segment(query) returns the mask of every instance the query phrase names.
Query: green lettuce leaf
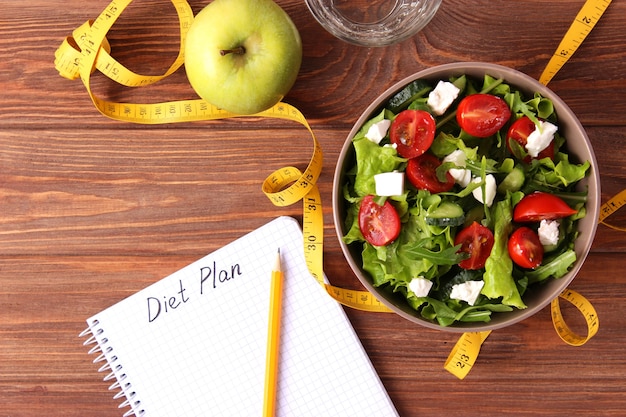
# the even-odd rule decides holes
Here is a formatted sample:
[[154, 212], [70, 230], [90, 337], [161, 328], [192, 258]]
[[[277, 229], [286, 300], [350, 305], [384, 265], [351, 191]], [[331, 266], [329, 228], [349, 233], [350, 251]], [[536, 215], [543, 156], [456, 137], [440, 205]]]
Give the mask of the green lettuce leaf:
[[507, 245], [510, 232], [512, 228], [512, 211], [511, 196], [507, 195], [504, 199], [498, 202], [495, 207], [494, 215], [495, 219], [494, 236], [494, 245], [485, 265], [485, 272], [483, 277], [485, 284], [480, 293], [491, 299], [497, 299], [502, 297], [502, 304], [508, 305], [522, 309], [527, 307], [522, 300], [518, 289], [512, 274], [513, 268], [512, 260], [509, 255]]
[[542, 169], [540, 171], [545, 182], [556, 187], [562, 185], [566, 187], [579, 181], [585, 177], [587, 171], [590, 167], [589, 161], [586, 161], [582, 164], [574, 164], [570, 162], [567, 154], [563, 153], [559, 153], [556, 157], [557, 162], [556, 164], [548, 158], [541, 160]]
[[362, 197], [371, 194], [375, 194], [375, 184], [374, 175], [387, 172], [392, 172], [400, 167], [407, 160], [398, 156], [396, 150], [390, 146], [380, 146], [364, 137], [354, 139], [353, 144], [355, 149], [357, 162], [357, 170], [354, 185], [354, 191], [357, 195]]

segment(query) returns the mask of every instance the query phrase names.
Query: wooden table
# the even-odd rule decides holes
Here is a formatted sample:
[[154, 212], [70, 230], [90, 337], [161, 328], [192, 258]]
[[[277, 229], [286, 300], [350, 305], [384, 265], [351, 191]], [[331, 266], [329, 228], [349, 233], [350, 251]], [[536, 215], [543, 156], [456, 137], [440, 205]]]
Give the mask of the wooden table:
[[[261, 192], [261, 182], [272, 170], [287, 165], [306, 166], [312, 150], [311, 138], [300, 125], [286, 121], [252, 119], [146, 126], [109, 120], [97, 113], [81, 83], [60, 78], [53, 65], [54, 52], [62, 40], [86, 20], [95, 18], [108, 4], [107, 0], [4, 0], [0, 20], [0, 405], [2, 416], [117, 416], [121, 413], [78, 336], [90, 316], [281, 214], [302, 218], [300, 205], [277, 209]], [[599, 311], [600, 332], [583, 347], [571, 347], [560, 340], [553, 329], [548, 308], [520, 323], [492, 333], [485, 343], [477, 363], [463, 382], [442, 368], [459, 334], [424, 329], [395, 315], [346, 311], [401, 416], [563, 415], [616, 416], [626, 413], [624, 357], [626, 284], [625, 234], [600, 225], [588, 260], [570, 287], [586, 296]], [[311, 123], [325, 153], [325, 165], [319, 184], [325, 206], [325, 271], [336, 286], [362, 288], [342, 257], [332, 223], [331, 188], [337, 155], [355, 119], [379, 93], [402, 78], [427, 67], [455, 61], [485, 61], [507, 65], [538, 78], [583, 1], [541, 0], [494, 2], [459, 0], [445, 1], [428, 27], [410, 40], [382, 49], [354, 47], [331, 36], [314, 20], [303, 1], [279, 1], [302, 32], [304, 58], [298, 81], [285, 100], [300, 109]], [[614, 1], [594, 31], [549, 85], [577, 113], [594, 146], [601, 174], [603, 203], [626, 186], [623, 166], [626, 159], [626, 2]], [[132, 3], [108, 35], [115, 57], [138, 73], [162, 74], [178, 51], [177, 22], [172, 4], [164, 0], [145, 0]], [[94, 93], [114, 101], [150, 102], [195, 98], [182, 69], [164, 81], [148, 88], [128, 89], [94, 74]], [[208, 2], [191, 0], [190, 4], [196, 13]], [[576, 314], [570, 313], [571, 325], [581, 331]]]

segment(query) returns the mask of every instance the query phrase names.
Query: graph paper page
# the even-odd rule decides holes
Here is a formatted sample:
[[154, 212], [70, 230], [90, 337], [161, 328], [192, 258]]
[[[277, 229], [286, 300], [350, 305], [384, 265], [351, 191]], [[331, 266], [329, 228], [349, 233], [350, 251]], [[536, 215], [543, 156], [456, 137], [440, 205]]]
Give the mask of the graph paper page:
[[147, 417], [196, 416], [256, 416], [262, 414], [270, 280], [277, 251], [280, 247], [284, 283], [279, 374], [277, 392], [277, 416], [397, 416], [397, 412], [343, 310], [308, 272], [304, 258], [302, 232], [296, 220], [290, 217], [279, 217], [267, 224], [103, 311], [87, 321], [136, 415]]

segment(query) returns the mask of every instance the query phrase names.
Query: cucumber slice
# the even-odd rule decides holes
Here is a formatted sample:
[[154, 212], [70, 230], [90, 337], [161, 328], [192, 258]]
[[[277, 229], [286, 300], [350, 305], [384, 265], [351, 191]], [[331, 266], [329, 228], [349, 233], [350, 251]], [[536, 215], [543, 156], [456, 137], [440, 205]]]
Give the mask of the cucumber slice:
[[465, 217], [463, 209], [458, 204], [444, 200], [439, 206], [426, 215], [425, 219], [427, 224], [442, 227], [451, 226], [453, 227], [462, 225], [464, 223]]
[[389, 99], [387, 106], [387, 108], [396, 114], [408, 107], [415, 99], [422, 97], [433, 88], [425, 81], [419, 79], [413, 81]]
[[480, 223], [485, 217], [484, 205], [480, 204], [473, 207], [469, 209], [465, 217], [464, 224], [465, 227], [470, 226], [474, 221]]
[[506, 176], [503, 180], [498, 186], [497, 191], [503, 194], [507, 192], [515, 192], [521, 189], [524, 183], [525, 179], [525, 174], [523, 169], [517, 164]]

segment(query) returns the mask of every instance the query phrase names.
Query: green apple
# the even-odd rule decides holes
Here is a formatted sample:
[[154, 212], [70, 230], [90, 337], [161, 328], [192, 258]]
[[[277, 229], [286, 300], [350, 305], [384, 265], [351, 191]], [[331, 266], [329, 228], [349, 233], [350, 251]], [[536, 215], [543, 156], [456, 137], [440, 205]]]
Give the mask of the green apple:
[[286, 95], [296, 80], [302, 60], [302, 44], [297, 28], [283, 9], [272, 0], [214, 0], [198, 13], [188, 32], [185, 43], [185, 68], [190, 84], [201, 98], [219, 108], [242, 115], [254, 114], [270, 108]]

